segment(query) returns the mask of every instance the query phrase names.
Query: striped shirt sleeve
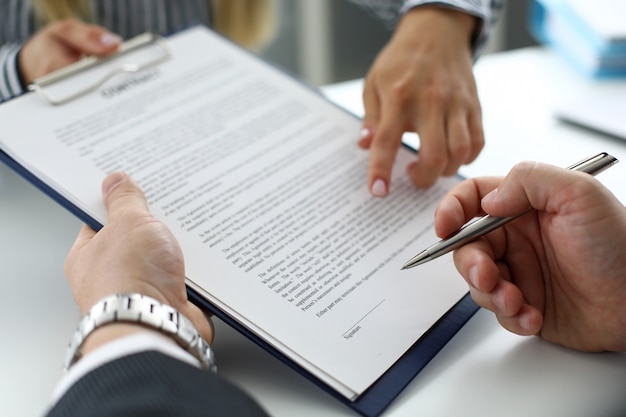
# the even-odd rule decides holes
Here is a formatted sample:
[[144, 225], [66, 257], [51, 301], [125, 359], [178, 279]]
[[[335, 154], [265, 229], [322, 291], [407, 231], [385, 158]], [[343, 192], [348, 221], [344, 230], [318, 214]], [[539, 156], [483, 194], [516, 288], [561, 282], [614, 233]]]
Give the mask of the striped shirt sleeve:
[[430, 5], [452, 8], [463, 11], [480, 19], [482, 24], [479, 27], [473, 40], [473, 48], [475, 59], [482, 52], [501, 10], [503, 0], [348, 0], [363, 7], [368, 10], [386, 23], [385, 24], [391, 28], [395, 27], [401, 16], [408, 11], [415, 7]]
[[21, 94], [24, 90], [19, 76], [17, 59], [22, 45], [20, 44], [11, 43], [0, 46], [0, 102], [4, 101], [17, 96]]
[[447, 0], [443, 1], [427, 0], [407, 0], [400, 11], [403, 13], [414, 7], [426, 5], [435, 5], [443, 7], [448, 7], [463, 11], [480, 19], [482, 23], [478, 29], [473, 40], [473, 49], [475, 58], [479, 56], [483, 51], [489, 36], [496, 22], [502, 7], [502, 0]]

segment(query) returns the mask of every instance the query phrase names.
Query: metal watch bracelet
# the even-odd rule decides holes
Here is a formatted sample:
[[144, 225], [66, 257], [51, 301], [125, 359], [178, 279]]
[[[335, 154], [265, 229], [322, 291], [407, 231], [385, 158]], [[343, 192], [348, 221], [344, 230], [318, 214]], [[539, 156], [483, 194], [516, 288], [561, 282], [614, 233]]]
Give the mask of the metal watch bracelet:
[[183, 348], [199, 360], [202, 367], [212, 372], [216, 372], [214, 356], [209, 344], [203, 339], [189, 319], [172, 307], [161, 303], [156, 299], [136, 293], [118, 294], [106, 297], [95, 304], [81, 320], [69, 344], [65, 359], [64, 366], [66, 372], [80, 357], [80, 350], [85, 339], [96, 329], [108, 324], [117, 322], [136, 323], [159, 331], [171, 337]]

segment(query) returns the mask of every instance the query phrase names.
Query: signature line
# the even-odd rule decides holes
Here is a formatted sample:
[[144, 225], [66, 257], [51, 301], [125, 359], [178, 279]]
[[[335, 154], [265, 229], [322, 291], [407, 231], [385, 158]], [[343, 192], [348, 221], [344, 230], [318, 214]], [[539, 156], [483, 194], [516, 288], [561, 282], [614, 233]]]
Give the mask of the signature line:
[[376, 309], [384, 302], [387, 300], [385, 299], [383, 299], [363, 316], [362, 318], [355, 323], [347, 330], [342, 334], [342, 337], [346, 335], [348, 333], [362, 321]]

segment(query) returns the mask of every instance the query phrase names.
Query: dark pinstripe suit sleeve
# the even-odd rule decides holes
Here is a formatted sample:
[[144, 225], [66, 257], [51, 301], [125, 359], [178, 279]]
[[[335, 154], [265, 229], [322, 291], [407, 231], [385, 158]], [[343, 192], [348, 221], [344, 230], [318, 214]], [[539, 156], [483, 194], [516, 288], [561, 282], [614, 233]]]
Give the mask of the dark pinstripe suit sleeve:
[[153, 417], [176, 416], [185, 417], [198, 416], [209, 417], [216, 416], [267, 417], [265, 411], [246, 394], [238, 388], [220, 377], [197, 368], [158, 352], [143, 352], [124, 357], [108, 363], [90, 372], [73, 385], [48, 413], [46, 417], [67, 417], [71, 416], [92, 417], [130, 416], [135, 417], [149, 416]]

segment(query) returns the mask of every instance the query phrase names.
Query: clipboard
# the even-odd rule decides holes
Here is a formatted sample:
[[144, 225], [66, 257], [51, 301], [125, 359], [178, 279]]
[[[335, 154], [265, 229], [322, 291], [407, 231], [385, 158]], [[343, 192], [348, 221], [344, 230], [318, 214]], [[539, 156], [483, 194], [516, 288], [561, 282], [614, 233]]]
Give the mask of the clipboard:
[[[188, 286], [187, 291], [191, 301], [209, 311], [289, 367], [354, 411], [364, 416], [371, 417], [379, 416], [464, 325], [479, 308], [466, 293], [459, 301], [447, 308], [447, 312], [440, 317], [425, 334], [418, 338], [399, 359], [366, 390], [353, 400], [348, 399], [295, 361], [277, 347], [251, 330]], [[39, 94], [50, 106], [59, 106], [93, 92], [115, 77], [136, 73], [143, 70], [158, 70], [159, 64], [169, 60], [173, 55], [168, 44], [169, 40], [149, 34], [145, 34], [124, 44], [121, 52], [111, 57], [100, 59], [87, 58], [74, 65], [37, 80], [29, 89]], [[32, 172], [1, 150], [0, 159], [96, 231], [103, 226], [95, 219], [56, 190], [37, 174]], [[90, 82], [83, 84], [68, 94], [58, 94], [56, 88], [71, 85], [77, 77], [85, 75]], [[161, 54], [147, 55], [153, 58], [138, 63], [135, 52], [144, 52], [151, 49]], [[93, 78], [94, 73], [99, 76]]]
[[[158, 65], [172, 58], [172, 52], [165, 38], [151, 33], [143, 33], [121, 44], [117, 52], [110, 56], [101, 58], [90, 56], [82, 59], [75, 63], [38, 78], [28, 85], [28, 90], [37, 92], [52, 105], [61, 105], [93, 92], [115, 77], [124, 74], [133, 74]], [[64, 93], [59, 93], [53, 86], [79, 74], [84, 74], [87, 78], [87, 82], [78, 85], [63, 88]], [[93, 77], [90, 71], [103, 66], [107, 67], [103, 74]], [[133, 54], [132, 60], [127, 60], [131, 53], [141, 51], [143, 55]]]

